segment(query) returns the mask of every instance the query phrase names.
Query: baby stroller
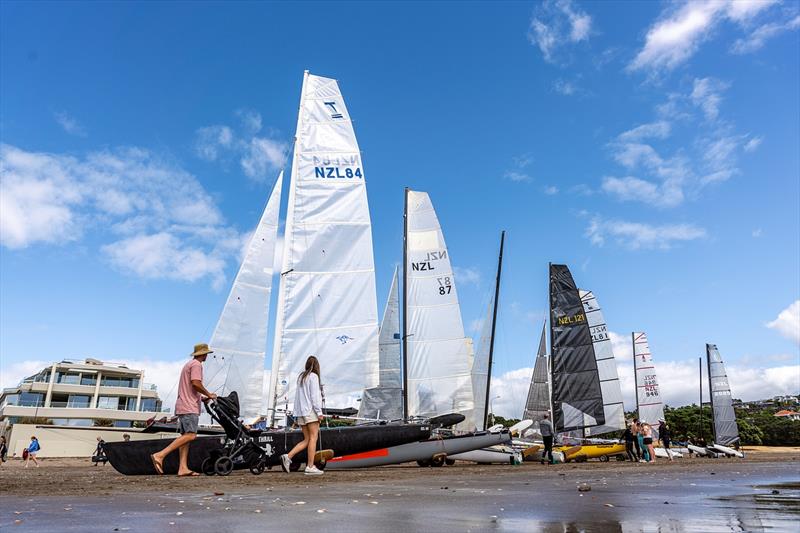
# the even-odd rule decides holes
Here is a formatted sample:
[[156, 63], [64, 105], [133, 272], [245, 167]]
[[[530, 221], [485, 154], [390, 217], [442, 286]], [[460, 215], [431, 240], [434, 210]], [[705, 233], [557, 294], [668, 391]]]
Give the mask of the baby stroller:
[[222, 426], [227, 438], [225, 447], [211, 451], [210, 456], [203, 461], [201, 469], [207, 475], [216, 475], [227, 476], [235, 468], [248, 468], [255, 475], [261, 474], [266, 469], [268, 453], [255, 443], [255, 439], [261, 432], [257, 430], [248, 430], [239, 419], [239, 404], [237, 392], [233, 391], [226, 397], [221, 397], [205, 402], [205, 407], [211, 418]]

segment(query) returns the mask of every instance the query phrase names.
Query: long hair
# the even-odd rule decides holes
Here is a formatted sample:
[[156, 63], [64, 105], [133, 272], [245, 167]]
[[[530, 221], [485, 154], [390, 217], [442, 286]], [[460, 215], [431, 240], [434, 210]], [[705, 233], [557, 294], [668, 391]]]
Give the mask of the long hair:
[[311, 355], [307, 358], [305, 365], [305, 369], [301, 373], [299, 377], [299, 382], [303, 383], [311, 372], [315, 373], [319, 379], [320, 377], [320, 367], [318, 359], [315, 356]]

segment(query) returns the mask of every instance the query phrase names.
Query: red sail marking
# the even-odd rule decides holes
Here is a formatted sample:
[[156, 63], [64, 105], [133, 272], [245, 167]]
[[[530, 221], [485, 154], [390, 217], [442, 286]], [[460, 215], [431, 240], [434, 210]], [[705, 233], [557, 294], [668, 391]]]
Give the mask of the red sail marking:
[[361, 453], [337, 457], [331, 459], [327, 462], [339, 462], [343, 461], [363, 459], [379, 457], [385, 457], [389, 455], [389, 451], [387, 447], [382, 449], [379, 449]]

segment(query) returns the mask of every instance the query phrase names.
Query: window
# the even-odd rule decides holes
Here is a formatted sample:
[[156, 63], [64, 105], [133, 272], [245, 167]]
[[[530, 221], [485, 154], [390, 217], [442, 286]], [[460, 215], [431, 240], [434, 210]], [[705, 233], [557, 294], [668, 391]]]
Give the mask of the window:
[[113, 396], [99, 396], [98, 401], [97, 408], [102, 409], [110, 409], [117, 410], [119, 407], [119, 397]]
[[76, 373], [72, 373], [58, 372], [57, 379], [57, 383], [68, 384], [80, 384], [80, 376]]
[[136, 405], [136, 398], [134, 397], [128, 397], [130, 398], [126, 398], [126, 403], [125, 410], [131, 411], [135, 411]]
[[151, 412], [159, 412], [161, 408], [161, 402], [155, 399], [148, 399], [142, 398], [140, 406], [140, 411]]
[[126, 421], [116, 420], [118, 421], [114, 421], [113, 426], [115, 427], [124, 428], [128, 428], [132, 427], [132, 422], [130, 421]]
[[82, 375], [80, 382], [81, 385], [85, 385], [92, 386], [96, 385], [97, 379], [95, 375]]
[[86, 408], [90, 407], [90, 397], [87, 395], [70, 395], [67, 403], [67, 407], [74, 408]]
[[4, 400], [3, 405], [10, 405], [14, 406], [18, 405], [19, 399], [19, 394], [10, 394], [6, 396]]
[[43, 394], [41, 393], [22, 392], [19, 396], [20, 396], [18, 405], [22, 406], [35, 407], [40, 407], [44, 405], [43, 398]]

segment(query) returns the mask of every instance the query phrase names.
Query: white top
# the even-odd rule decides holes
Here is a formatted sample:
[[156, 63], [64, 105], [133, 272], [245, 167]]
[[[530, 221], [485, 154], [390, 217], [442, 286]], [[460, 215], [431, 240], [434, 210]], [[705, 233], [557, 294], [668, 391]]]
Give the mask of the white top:
[[296, 417], [303, 416], [319, 416], [323, 414], [322, 405], [322, 399], [319, 378], [314, 372], [310, 372], [303, 382], [300, 381], [300, 376], [298, 376], [294, 405], [293, 415]]

